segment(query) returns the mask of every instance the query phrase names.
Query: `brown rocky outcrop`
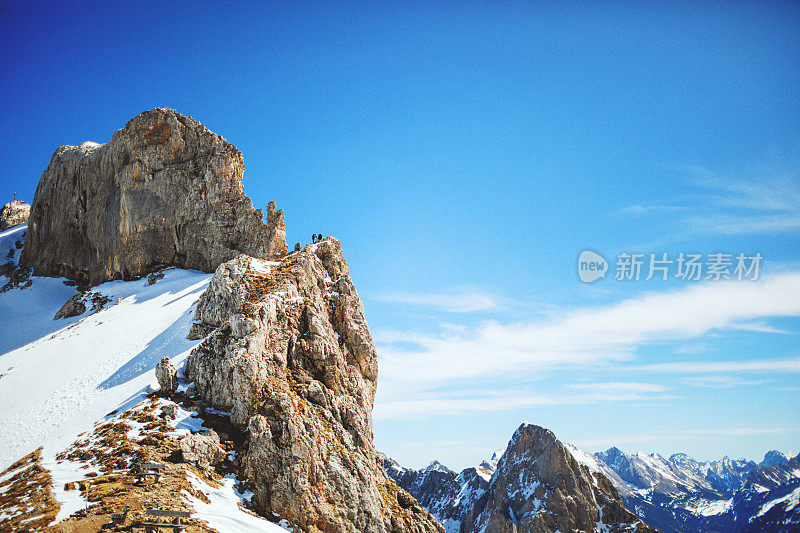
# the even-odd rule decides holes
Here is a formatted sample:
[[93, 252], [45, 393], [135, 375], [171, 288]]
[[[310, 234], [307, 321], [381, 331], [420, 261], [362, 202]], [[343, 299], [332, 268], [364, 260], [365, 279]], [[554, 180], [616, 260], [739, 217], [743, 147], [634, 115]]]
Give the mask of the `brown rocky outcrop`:
[[30, 212], [30, 205], [20, 200], [14, 200], [6, 204], [0, 209], [0, 232], [10, 228], [28, 221]]
[[260, 511], [280, 515], [301, 532], [338, 532], [443, 531], [441, 525], [384, 473], [380, 459], [373, 447], [371, 413], [377, 377], [377, 358], [360, 300], [353, 285], [338, 240], [329, 237], [277, 262], [258, 260], [242, 255], [218, 268], [197, 307], [196, 321], [214, 331], [192, 353], [186, 363], [186, 374], [204, 400], [231, 414], [231, 423], [247, 431], [248, 439], [241, 463], [243, 476], [255, 491], [253, 502]]
[[87, 308], [83, 300], [84, 295], [79, 293], [71, 297], [57, 312], [54, 317], [55, 320], [74, 317], [83, 314]]
[[170, 109], [156, 108], [134, 117], [105, 144], [87, 143], [57, 148], [41, 178], [34, 197], [21, 264], [33, 268], [36, 275], [61, 276], [92, 284], [114, 279], [134, 279], [167, 265], [212, 272], [218, 265], [243, 253], [262, 258], [280, 257], [286, 254], [285, 226], [282, 212], [270, 202], [265, 225], [261, 210], [255, 210], [242, 188], [243, 156], [235, 147], [194, 120]]
[[195, 464], [200, 468], [205, 470], [223, 460], [226, 456], [225, 452], [220, 446], [220, 439], [216, 432], [212, 430], [208, 430], [201, 433], [190, 433], [183, 438], [180, 443], [180, 447], [183, 460]]
[[160, 388], [164, 392], [168, 394], [174, 391], [177, 387], [176, 370], [169, 357], [163, 356], [155, 368], [155, 375]]
[[490, 533], [508, 532], [523, 533], [542, 533], [556, 531], [572, 531], [613, 533], [632, 532], [655, 532], [625, 508], [619, 494], [610, 481], [600, 472], [591, 473], [586, 466], [579, 463], [568, 449], [547, 429], [530, 424], [522, 424], [514, 434], [492, 477], [488, 490], [461, 524], [460, 532], [483, 531]]

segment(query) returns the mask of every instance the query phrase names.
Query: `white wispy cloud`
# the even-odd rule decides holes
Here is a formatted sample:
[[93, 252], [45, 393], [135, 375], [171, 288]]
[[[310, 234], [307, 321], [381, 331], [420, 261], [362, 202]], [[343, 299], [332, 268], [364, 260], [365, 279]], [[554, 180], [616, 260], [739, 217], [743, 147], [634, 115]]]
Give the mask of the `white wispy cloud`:
[[722, 176], [700, 167], [691, 167], [685, 170], [689, 172], [693, 184], [704, 191], [693, 198], [685, 198], [686, 205], [635, 204], [621, 209], [620, 213], [634, 216], [675, 214], [686, 232], [693, 233], [713, 233], [730, 235], [781, 232], [800, 230], [800, 177], [797, 172], [754, 171], [733, 176]]
[[790, 332], [786, 330], [773, 327], [766, 324], [762, 321], [757, 321], [753, 322], [747, 322], [731, 325], [733, 329], [756, 332], [766, 333], [789, 334]]
[[[407, 415], [412, 412], [513, 409], [520, 406], [545, 405], [551, 401], [566, 402], [570, 399], [537, 396], [530, 394], [458, 397], [444, 389], [511, 375], [531, 378], [544, 371], [567, 366], [601, 365], [632, 360], [638, 348], [648, 343], [667, 340], [694, 340], [714, 330], [732, 329], [744, 323], [782, 316], [800, 316], [800, 272], [790, 272], [763, 278], [756, 282], [717, 282], [695, 285], [677, 291], [647, 294], [615, 305], [580, 309], [541, 321], [511, 323], [485, 322], [476, 327], [447, 330], [436, 336], [394, 331], [375, 334], [381, 358], [380, 396], [376, 409], [382, 416]], [[800, 371], [800, 360], [707, 363], [729, 373], [748, 366], [791, 372]], [[635, 367], [644, 370], [678, 371], [685, 364], [686, 372], [704, 373], [697, 367], [703, 363], [681, 362]]]
[[729, 388], [739, 386], [746, 386], [759, 385], [766, 382], [763, 380], [756, 380], [737, 376], [723, 375], [712, 375], [710, 376], [697, 376], [682, 378], [681, 382], [691, 386], [706, 388]]
[[797, 427], [734, 427], [730, 428], [701, 430], [678, 430], [629, 435], [618, 435], [603, 437], [595, 437], [583, 439], [575, 439], [571, 442], [576, 446], [587, 448], [608, 447], [615, 445], [670, 441], [678, 441], [683, 442], [693, 439], [702, 439], [714, 436], [737, 436], [742, 437], [768, 435], [795, 434], [799, 432]]
[[795, 359], [759, 360], [727, 361], [701, 361], [669, 362], [646, 365], [641, 365], [628, 368], [639, 371], [649, 371], [663, 373], [701, 373], [775, 372], [796, 373], [800, 372], [800, 358]]
[[626, 382], [595, 382], [591, 383], [584, 383], [568, 385], [567, 387], [571, 389], [577, 390], [599, 392], [607, 393], [630, 392], [646, 393], [651, 392], [663, 392], [668, 390], [666, 386], [650, 383]]
[[635, 215], [663, 213], [674, 213], [684, 211], [689, 208], [685, 206], [663, 205], [651, 205], [635, 204], [621, 209], [619, 212], [622, 214], [628, 214]]
[[380, 388], [373, 412], [374, 419], [407, 418], [436, 415], [457, 415], [475, 411], [492, 412], [534, 407], [573, 405], [584, 405], [596, 403], [664, 400], [672, 397], [660, 393], [667, 391], [665, 387], [654, 385], [631, 383], [598, 383], [584, 388], [576, 385], [578, 392], [567, 390], [550, 394], [534, 394], [526, 390], [505, 390], [495, 391], [462, 389], [457, 391], [416, 391], [412, 394], [409, 390], [402, 394], [386, 393]]
[[412, 305], [435, 307], [453, 313], [464, 313], [488, 310], [498, 307], [499, 298], [486, 293], [475, 291], [463, 291], [461, 292], [420, 293], [408, 292], [396, 292], [385, 295], [380, 299], [390, 302]]

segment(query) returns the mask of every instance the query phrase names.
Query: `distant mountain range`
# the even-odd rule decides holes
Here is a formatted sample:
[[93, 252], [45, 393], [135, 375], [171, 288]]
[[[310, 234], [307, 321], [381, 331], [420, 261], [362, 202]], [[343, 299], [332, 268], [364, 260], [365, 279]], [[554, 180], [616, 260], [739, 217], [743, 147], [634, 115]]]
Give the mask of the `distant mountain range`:
[[[800, 531], [800, 455], [793, 458], [777, 450], [769, 451], [761, 462], [725, 457], [719, 460], [700, 462], [681, 452], [666, 458], [659, 455], [642, 453], [628, 454], [615, 447], [592, 455], [559, 441], [547, 430], [524, 423], [511, 439], [506, 450], [495, 452], [491, 459], [457, 474], [436, 461], [422, 470], [405, 469], [389, 458], [383, 458], [387, 473], [441, 521], [448, 533], [465, 533], [473, 531], [548, 531], [544, 521], [536, 522], [536, 517], [566, 514], [573, 518], [600, 509], [601, 520], [587, 531], [628, 531], [638, 526], [624, 514], [629, 511], [644, 523], [665, 533], [690, 532]], [[623, 505], [600, 504], [596, 487], [593, 500], [582, 495], [581, 482], [563, 480], [579, 480], [594, 487], [610, 486], [600, 493], [613, 503], [615, 492]], [[502, 522], [513, 523], [515, 530], [497, 526]], [[572, 505], [559, 507], [568, 497]], [[512, 454], [514, 466], [508, 471]], [[529, 437], [521, 444], [522, 434]]]

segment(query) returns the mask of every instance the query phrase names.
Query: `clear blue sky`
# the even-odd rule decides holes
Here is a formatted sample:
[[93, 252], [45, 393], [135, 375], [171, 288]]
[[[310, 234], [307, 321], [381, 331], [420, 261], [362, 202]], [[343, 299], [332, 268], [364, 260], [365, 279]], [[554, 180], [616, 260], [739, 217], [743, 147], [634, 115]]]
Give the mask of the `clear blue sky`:
[[[245, 154], [245, 190], [261, 208], [274, 199], [285, 212], [289, 241], [307, 242], [316, 231], [340, 237], [381, 355], [381, 375], [375, 413], [376, 446], [408, 465], [420, 466], [435, 458], [455, 468], [472, 464], [502, 445], [524, 419], [550, 428], [560, 437], [593, 451], [615, 444], [626, 451], [686, 452], [701, 459], [728, 454], [755, 458], [771, 448], [800, 450], [800, 247], [800, 5], [786, 2], [587, 3], [555, 6], [491, 2], [222, 4], [195, 2], [69, 3], [4, 2], [0, 3], [0, 199], [7, 201], [15, 191], [30, 202], [42, 170], [58, 145], [106, 140], [134, 114], [161, 105], [194, 117], [236, 145]], [[681, 281], [614, 281], [614, 262], [618, 253], [762, 253], [762, 281], [721, 284]], [[577, 279], [577, 255], [586, 248], [600, 252], [613, 264], [608, 277], [587, 286]]]

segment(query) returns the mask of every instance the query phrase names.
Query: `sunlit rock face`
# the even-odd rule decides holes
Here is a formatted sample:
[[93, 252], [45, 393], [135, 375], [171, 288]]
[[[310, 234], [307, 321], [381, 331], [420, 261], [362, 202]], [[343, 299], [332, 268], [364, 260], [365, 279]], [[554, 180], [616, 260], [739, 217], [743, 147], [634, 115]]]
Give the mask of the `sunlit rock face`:
[[530, 424], [523, 424], [514, 434], [493, 475], [485, 496], [476, 502], [474, 509], [461, 524], [461, 531], [540, 533], [556, 531], [654, 532], [624, 506], [619, 494], [610, 481], [600, 472], [592, 472], [576, 460], [568, 449], [547, 429]]
[[215, 407], [230, 412], [232, 423], [248, 430], [247, 451], [240, 460], [244, 478], [251, 482], [255, 495], [253, 501], [262, 512], [276, 514], [292, 523], [296, 531], [354, 532], [441, 531], [441, 527], [427, 511], [385, 474], [380, 457], [373, 448], [372, 409], [378, 370], [377, 357], [360, 300], [351, 279], [338, 239], [328, 238], [277, 261], [265, 261], [242, 255], [218, 268], [197, 307], [196, 318], [200, 331], [211, 332], [187, 359], [186, 373], [201, 396]]
[[263, 258], [281, 257], [287, 253], [283, 212], [270, 203], [265, 224], [261, 210], [254, 209], [242, 186], [243, 156], [236, 147], [195, 120], [170, 109], [156, 108], [134, 117], [105, 144], [85, 142], [79, 146], [63, 146], [56, 150], [41, 178], [34, 197], [22, 260], [24, 266], [33, 268], [36, 275], [61, 276], [92, 284], [114, 279], [131, 279], [168, 265], [211, 272], [220, 264], [242, 253]]
[[19, 200], [14, 200], [6, 204], [0, 209], [0, 232], [10, 228], [24, 223], [28, 220], [30, 212], [30, 205]]

